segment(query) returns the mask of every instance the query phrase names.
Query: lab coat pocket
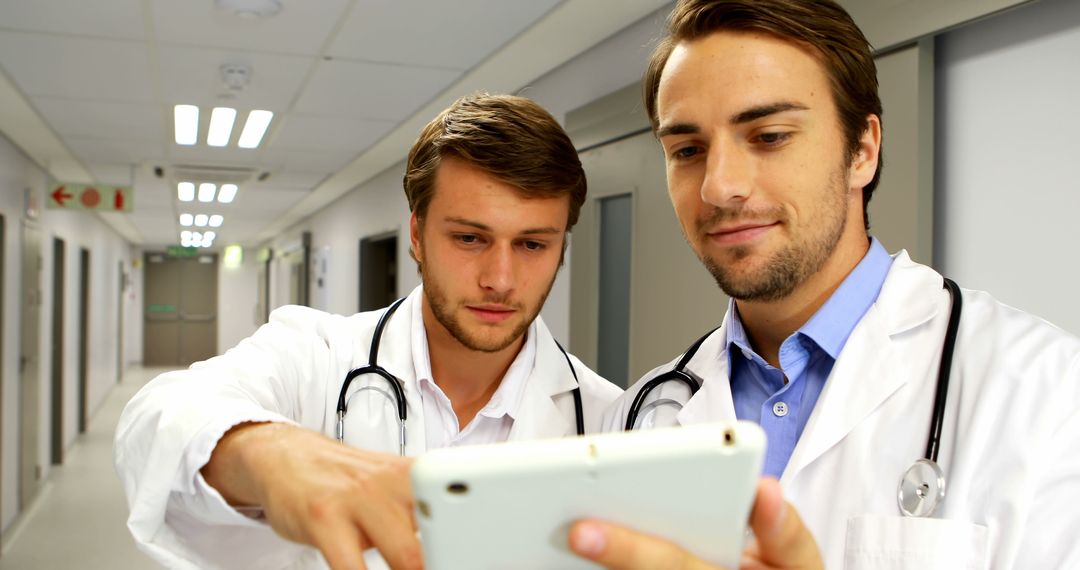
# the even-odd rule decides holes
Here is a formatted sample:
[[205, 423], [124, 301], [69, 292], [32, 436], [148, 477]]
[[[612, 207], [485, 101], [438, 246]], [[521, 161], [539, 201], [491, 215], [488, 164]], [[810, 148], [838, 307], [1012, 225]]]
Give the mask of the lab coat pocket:
[[849, 570], [875, 569], [882, 570], [934, 569], [981, 570], [988, 568], [988, 530], [986, 526], [963, 521], [911, 517], [867, 515], [849, 519], [847, 525], [844, 569]]

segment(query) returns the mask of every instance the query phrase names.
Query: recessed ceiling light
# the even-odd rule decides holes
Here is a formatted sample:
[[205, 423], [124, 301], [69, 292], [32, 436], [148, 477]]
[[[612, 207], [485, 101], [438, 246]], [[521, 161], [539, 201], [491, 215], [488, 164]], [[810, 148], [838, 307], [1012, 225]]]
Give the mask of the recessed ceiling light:
[[207, 141], [207, 145], [215, 147], [222, 147], [228, 145], [236, 116], [236, 110], [228, 107], [216, 107], [212, 110]]
[[215, 214], [210, 216], [207, 224], [211, 227], [220, 227], [223, 223], [223, 216]]
[[208, 216], [205, 214], [199, 214], [194, 217], [194, 225], [197, 227], [203, 227], [207, 226], [208, 222]]
[[198, 139], [199, 110], [197, 106], [191, 105], [175, 105], [174, 110], [174, 120], [175, 140], [177, 144], [184, 145], [195, 145]]
[[218, 201], [221, 203], [231, 203], [235, 198], [238, 188], [236, 184], [223, 184], [221, 190], [218, 196]]
[[183, 202], [189, 202], [195, 200], [195, 185], [190, 182], [181, 182], [177, 185], [178, 199]]
[[192, 239], [193, 232], [187, 230], [183, 230], [180, 235], [182, 240], [188, 241]]
[[240, 17], [249, 19], [258, 18], [266, 18], [271, 17], [279, 13], [282, 8], [280, 0], [216, 0], [215, 4], [220, 9]]
[[186, 227], [190, 227], [193, 223], [193, 218], [192, 214], [188, 213], [182, 213], [179, 217], [179, 221], [180, 225]]
[[203, 234], [203, 238], [205, 242], [206, 241], [212, 242], [216, 237], [216, 233], [212, 231], [208, 231]]
[[201, 183], [199, 186], [198, 198], [200, 202], [213, 202], [216, 190], [216, 185], [212, 183]]
[[249, 149], [257, 148], [264, 136], [273, 117], [273, 113], [265, 110], [253, 110], [249, 114], [242, 131], [238, 143], [238, 147]]

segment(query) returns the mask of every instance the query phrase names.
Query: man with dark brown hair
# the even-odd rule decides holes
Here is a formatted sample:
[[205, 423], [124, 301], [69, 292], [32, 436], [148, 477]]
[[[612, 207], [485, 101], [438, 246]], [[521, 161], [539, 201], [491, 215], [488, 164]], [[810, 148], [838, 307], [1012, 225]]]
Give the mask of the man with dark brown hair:
[[[604, 414], [607, 429], [742, 419], [759, 423], [768, 436], [762, 488], [751, 523], [757, 537], [746, 554], [749, 568], [820, 568], [815, 541], [828, 568], [1080, 568], [1080, 550], [1072, 534], [1080, 518], [1072, 504], [1080, 493], [1080, 423], [1074, 410], [1080, 403], [1080, 340], [1034, 317], [1001, 304], [985, 293], [965, 290], [901, 252], [891, 256], [868, 232], [867, 205], [880, 173], [882, 126], [875, 68], [869, 43], [847, 13], [832, 0], [679, 0], [668, 21], [668, 36], [657, 48], [644, 80], [645, 104], [665, 156], [669, 194], [689, 244], [732, 301], [719, 329], [705, 338], [683, 369], [700, 382], [695, 394], [672, 382], [643, 395], [643, 386], [677, 362], [659, 367], [630, 389]], [[571, 543], [579, 553], [613, 568], [708, 568], [675, 546], [598, 522], [583, 522], [573, 530]], [[634, 423], [630, 409], [641, 394], [644, 411]], [[791, 502], [785, 516], [779, 487]]]
[[157, 378], [138, 393], [122, 414], [117, 434], [115, 458], [132, 508], [129, 525], [140, 547], [168, 566], [196, 568], [360, 568], [382, 556], [396, 569], [421, 566], [406, 459], [432, 448], [569, 435], [598, 430], [601, 412], [621, 391], [562, 351], [538, 315], [560, 267], [567, 237], [586, 195], [585, 176], [572, 143], [557, 122], [534, 102], [520, 97], [482, 95], [460, 99], [425, 127], [409, 155], [404, 184], [410, 208], [410, 243], [424, 283], [401, 302], [387, 309], [344, 317], [295, 306], [275, 310], [268, 324], [224, 355]]

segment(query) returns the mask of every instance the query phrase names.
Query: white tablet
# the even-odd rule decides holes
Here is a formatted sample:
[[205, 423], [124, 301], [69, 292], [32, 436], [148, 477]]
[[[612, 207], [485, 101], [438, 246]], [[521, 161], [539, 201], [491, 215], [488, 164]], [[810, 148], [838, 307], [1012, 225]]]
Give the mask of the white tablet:
[[596, 566], [570, 553], [566, 542], [569, 524], [581, 518], [600, 518], [674, 541], [705, 560], [737, 569], [742, 552], [748, 519], [762, 467], [765, 437], [760, 427], [747, 421], [617, 433], [552, 440], [530, 441], [434, 450], [417, 459], [411, 471], [426, 568], [430, 570], [468, 569], [561, 569], [592, 568]]

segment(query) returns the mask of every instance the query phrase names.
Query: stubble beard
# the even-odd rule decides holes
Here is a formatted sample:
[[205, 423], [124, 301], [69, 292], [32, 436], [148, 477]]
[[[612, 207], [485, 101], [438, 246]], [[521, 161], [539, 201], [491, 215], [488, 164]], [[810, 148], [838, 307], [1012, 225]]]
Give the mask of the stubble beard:
[[[735, 299], [747, 301], [776, 301], [788, 297], [803, 283], [822, 268], [834, 252], [843, 234], [849, 207], [847, 198], [845, 168], [830, 177], [830, 191], [825, 193], [826, 202], [820, 211], [822, 218], [816, 222], [824, 225], [824, 229], [809, 236], [803, 241], [792, 241], [763, 262], [763, 266], [759, 271], [746, 273], [739, 272], [723, 265], [715, 259], [703, 253], [699, 257], [718, 285], [727, 295]], [[699, 238], [706, 241], [705, 229], [727, 219], [753, 219], [754, 214], [745, 212], [740, 208], [718, 208], [707, 219], [698, 221], [697, 228]], [[733, 247], [728, 254], [733, 258], [734, 265], [752, 255], [752, 247]], [[776, 211], [765, 212], [766, 216], [759, 216], [784, 221], [784, 212], [778, 207]]]
[[[526, 319], [522, 320], [509, 334], [499, 338], [485, 338], [480, 335], [472, 335], [455, 315], [453, 304], [435, 279], [431, 279], [425, 264], [422, 268], [423, 290], [433, 314], [438, 322], [448, 331], [455, 340], [470, 350], [488, 353], [496, 353], [505, 349], [518, 340], [524, 334], [535, 319], [544, 305], [554, 282], [554, 276], [536, 305]], [[479, 303], [506, 304], [508, 300], [508, 295], [487, 295]], [[519, 310], [525, 309], [524, 305], [518, 303], [511, 306]], [[457, 305], [463, 306], [464, 302]]]

